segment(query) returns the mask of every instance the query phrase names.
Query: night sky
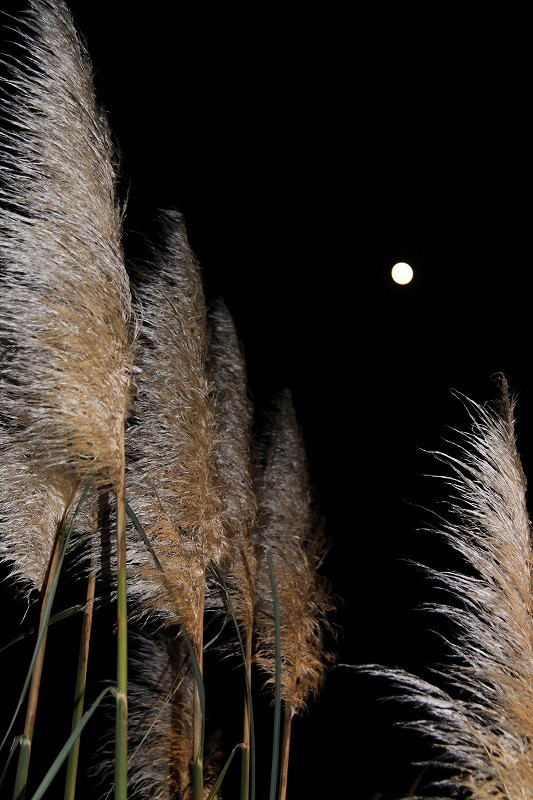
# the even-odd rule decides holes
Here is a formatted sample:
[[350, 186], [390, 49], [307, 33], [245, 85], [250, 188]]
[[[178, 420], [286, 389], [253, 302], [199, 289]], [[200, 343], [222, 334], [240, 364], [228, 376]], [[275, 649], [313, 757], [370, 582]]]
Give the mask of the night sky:
[[[522, 20], [488, 15], [481, 20], [408, 9], [366, 12], [339, 6], [258, 6], [104, 3], [69, 3], [92, 57], [97, 95], [106, 110], [122, 157], [121, 191], [129, 194], [124, 226], [125, 254], [132, 259], [159, 208], [175, 207], [184, 214], [190, 242], [202, 266], [207, 298], [224, 297], [244, 346], [251, 397], [259, 411], [278, 390], [289, 387], [304, 436], [316, 501], [325, 517], [330, 549], [323, 569], [339, 599], [338, 663], [398, 665], [422, 675], [447, 652], [433, 629], [438, 621], [417, 609], [435, 597], [431, 587], [410, 559], [446, 568], [455, 560], [425, 527], [447, 493], [440, 480], [429, 476], [442, 468], [431, 455], [469, 423], [455, 390], [482, 404], [498, 397], [497, 373], [504, 373], [517, 400], [517, 439], [526, 475], [533, 473], [533, 412], [530, 231], [531, 135]], [[293, 771], [288, 800], [338, 796], [370, 800], [379, 792], [390, 800], [407, 792], [418, 771], [409, 764], [425, 752], [421, 742], [390, 727], [406, 712], [380, 702], [388, 687], [338, 665], [328, 677], [321, 697], [295, 726]], [[415, 277], [407, 287], [394, 284], [389, 273], [396, 260], [411, 263]]]

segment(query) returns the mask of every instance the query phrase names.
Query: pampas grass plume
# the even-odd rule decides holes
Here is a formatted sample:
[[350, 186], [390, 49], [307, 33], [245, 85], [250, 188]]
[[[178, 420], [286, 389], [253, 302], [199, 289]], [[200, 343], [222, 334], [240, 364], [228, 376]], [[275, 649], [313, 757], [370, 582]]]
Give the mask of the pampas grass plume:
[[116, 198], [115, 156], [106, 119], [95, 101], [90, 61], [75, 31], [71, 15], [62, 0], [31, 0], [20, 36], [22, 59], [10, 59], [9, 95], [1, 107], [10, 124], [1, 134], [3, 156], [0, 221], [0, 290], [4, 301], [0, 318], [2, 417], [12, 436], [23, 443], [37, 469], [72, 469], [78, 478], [113, 484], [119, 479], [123, 461], [123, 427], [130, 399], [131, 343], [131, 299], [121, 242], [121, 211]]
[[221, 518], [229, 545], [228, 563], [223, 565], [231, 584], [234, 608], [245, 629], [251, 631], [253, 616], [256, 561], [252, 540], [252, 532], [255, 520], [257, 505], [253, 476], [252, 449], [253, 408], [248, 392], [246, 367], [243, 348], [238, 336], [234, 321], [224, 301], [219, 297], [208, 309], [209, 351], [208, 363], [210, 383], [214, 400], [216, 436], [214, 454], [216, 488], [221, 501]]
[[[255, 628], [256, 644], [255, 661], [267, 677], [267, 684], [278, 689], [284, 708], [284, 723], [278, 800], [284, 800], [287, 788], [292, 718], [305, 710], [310, 699], [316, 697], [323, 685], [327, 669], [333, 662], [333, 654], [325, 648], [326, 633], [334, 633], [329, 614], [336, 609], [328, 586], [319, 571], [325, 552], [325, 541], [322, 524], [313, 504], [303, 437], [297, 421], [290, 391], [285, 389], [273, 401], [274, 410], [265, 462], [258, 488], [258, 519], [255, 534], [257, 548], [269, 553], [273, 568], [275, 588], [272, 582], [265, 554], [257, 575]], [[274, 590], [279, 610], [280, 637], [276, 634]], [[278, 648], [281, 666], [278, 686], [277, 681]]]
[[[285, 390], [275, 398], [273, 419], [266, 463], [259, 489], [259, 516], [255, 534], [258, 545], [270, 550], [274, 566], [281, 616], [282, 698], [293, 714], [303, 711], [310, 697], [317, 695], [322, 685], [331, 655], [323, 650], [324, 632], [330, 629], [328, 615], [334, 608], [333, 600], [318, 571], [325, 553], [325, 542], [321, 520], [317, 517], [313, 506], [304, 443], [296, 418], [290, 390]], [[271, 683], [274, 675], [274, 639], [272, 591], [264, 559], [258, 578], [256, 615], [257, 647], [256, 661], [266, 672]]]
[[132, 599], [139, 601], [139, 615], [157, 618], [164, 625], [183, 624], [194, 641], [200, 639], [204, 620], [197, 603], [204, 589], [205, 572], [211, 562], [220, 563], [227, 546], [220, 518], [220, 501], [214, 489], [214, 462], [215, 425], [206, 372], [206, 311], [199, 265], [189, 245], [182, 216], [177, 211], [167, 210], [159, 214], [160, 240], [152, 249], [152, 261], [138, 274], [137, 291], [143, 307], [142, 347], [139, 351], [137, 391], [132, 409], [132, 423], [127, 432], [128, 471], [127, 487], [130, 503], [142, 524], [163, 568], [161, 573], [154, 565], [151, 556], [138, 538], [131, 537], [129, 551]]
[[525, 800], [533, 797], [533, 753], [531, 734], [533, 714], [533, 637], [532, 532], [525, 499], [526, 483], [516, 443], [514, 424], [515, 399], [510, 396], [506, 380], [502, 377], [500, 402], [496, 407], [484, 406], [463, 398], [470, 415], [471, 429], [463, 433], [457, 454], [435, 453], [450, 468], [451, 476], [445, 478], [451, 490], [448, 519], [439, 524], [437, 531], [464, 560], [464, 571], [427, 571], [432, 579], [446, 591], [450, 602], [430, 605], [430, 609], [443, 615], [453, 625], [448, 662], [437, 669], [434, 684], [404, 671], [368, 666], [365, 671], [389, 678], [400, 691], [399, 698], [423, 711], [421, 720], [410, 724], [433, 743], [436, 757], [428, 764], [445, 769], [445, 777], [428, 787], [431, 797], [471, 797], [481, 800]]

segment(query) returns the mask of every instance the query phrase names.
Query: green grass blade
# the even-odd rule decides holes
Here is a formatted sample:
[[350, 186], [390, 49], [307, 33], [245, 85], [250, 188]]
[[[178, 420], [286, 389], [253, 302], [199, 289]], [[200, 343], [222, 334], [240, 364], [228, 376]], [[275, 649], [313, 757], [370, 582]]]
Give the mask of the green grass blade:
[[[83, 610], [84, 606], [80, 605], [75, 605], [51, 617], [48, 624], [49, 627], [56, 623], [68, 618], [76, 613]], [[18, 636], [2, 647], [0, 649], [0, 653], [7, 649], [18, 642], [23, 640], [34, 634], [37, 630], [37, 627], [33, 626]]]
[[237, 749], [244, 747], [242, 744], [237, 744], [233, 749], [217, 780], [209, 794], [206, 800], [213, 800], [216, 796], [216, 794], [219, 790], [222, 784], [224, 778], [234, 756]]
[[186, 636], [186, 641], [189, 651], [196, 682], [197, 683], [200, 702], [200, 706], [203, 718], [205, 715], [205, 693], [201, 671], [194, 647], [190, 639]]
[[[90, 639], [91, 635], [96, 583], [96, 571], [92, 568], [88, 579], [85, 606], [81, 629], [73, 712], [71, 726], [72, 730], [78, 725], [82, 717], [85, 701], [85, 695]], [[76, 791], [80, 744], [80, 737], [75, 743], [69, 755], [65, 785], [64, 800], [74, 800]]]
[[[195, 800], [203, 800], [203, 755], [205, 735], [205, 691], [203, 681], [201, 668], [192, 642], [189, 636], [185, 634], [185, 640], [187, 644], [189, 651], [193, 668], [198, 695], [201, 719], [201, 724], [200, 745], [193, 769]], [[125, 504], [126, 512], [152, 556], [157, 568], [161, 571], [167, 589], [171, 594], [171, 588], [168, 583], [164, 570], [140, 522], [126, 499]]]
[[11, 746], [9, 755], [5, 766], [1, 776], [0, 777], [0, 788], [4, 781], [11, 762], [14, 755], [15, 755], [16, 749], [21, 742], [23, 736], [17, 736], [13, 741]]
[[17, 800], [24, 796], [26, 787], [31, 751], [31, 740], [25, 735], [20, 736], [20, 744], [19, 759], [13, 795], [13, 800]]
[[41, 800], [66, 759], [71, 749], [95, 711], [105, 695], [110, 691], [116, 694], [116, 689], [113, 687], [106, 687], [95, 700], [90, 708], [83, 716], [80, 722], [73, 731], [65, 744], [49, 769], [36, 791], [30, 800]]
[[[235, 627], [239, 643], [244, 669], [246, 690], [249, 704], [250, 722], [250, 787], [244, 786], [241, 795], [241, 800], [246, 800], [249, 794], [248, 787], [250, 791], [251, 800], [255, 799], [255, 772], [256, 768], [255, 763], [255, 737], [251, 683], [247, 662], [246, 652], [240, 629], [225, 577], [219, 568], [213, 564], [213, 569], [218, 579], [223, 590], [227, 607]], [[247, 780], [247, 776], [243, 776], [243, 783]], [[243, 759], [246, 758], [246, 750], [243, 754]]]
[[127, 699], [123, 692], [117, 692], [116, 699], [116, 736], [115, 759], [115, 797], [121, 799], [127, 797]]
[[164, 572], [163, 568], [142, 526], [126, 499], [126, 511], [136, 529], [140, 535], [145, 545], [151, 554], [156, 565], [161, 572]]
[[281, 631], [276, 581], [274, 568], [270, 551], [266, 549], [266, 555], [272, 592], [275, 629], [275, 674], [274, 707], [273, 743], [272, 754], [270, 796], [270, 800], [276, 800], [276, 790], [278, 778], [281, 723], [281, 656], [280, 652], [281, 636]]
[[45, 636], [49, 623], [53, 601], [55, 596], [67, 547], [72, 531], [74, 521], [82, 505], [89, 490], [89, 485], [88, 483], [83, 492], [71, 518], [66, 528], [57, 572], [52, 585], [49, 601], [43, 615], [42, 623], [40, 627], [38, 636], [26, 678], [14, 714], [2, 741], [0, 744], [0, 752], [1, 752], [11, 732], [23, 703], [30, 684], [34, 667], [38, 657], [42, 642]]

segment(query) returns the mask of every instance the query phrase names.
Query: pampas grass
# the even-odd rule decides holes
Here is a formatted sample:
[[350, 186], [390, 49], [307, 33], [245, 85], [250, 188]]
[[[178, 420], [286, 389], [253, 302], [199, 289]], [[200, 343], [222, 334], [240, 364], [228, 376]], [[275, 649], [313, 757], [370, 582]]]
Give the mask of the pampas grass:
[[122, 431], [130, 399], [131, 343], [130, 327], [131, 301], [121, 242], [121, 211], [116, 198], [115, 156], [106, 119], [95, 102], [90, 63], [74, 29], [67, 7], [61, 2], [32, 1], [29, 7], [20, 36], [21, 61], [10, 61], [9, 97], [3, 101], [3, 112], [13, 127], [3, 132], [1, 141], [3, 154], [0, 226], [0, 285], [3, 301], [0, 329], [2, 373], [2, 419], [33, 460], [34, 468], [72, 470], [80, 481], [89, 478], [103, 484], [116, 484], [120, 479], [123, 460]]
[[190, 662], [188, 649], [183, 638], [159, 634], [151, 637], [139, 636], [135, 639], [134, 655], [131, 668], [132, 678], [130, 689], [130, 698], [132, 713], [131, 721], [129, 779], [132, 795], [164, 800], [174, 796], [185, 797], [191, 794], [190, 766], [192, 750], [194, 674]]
[[[42, 602], [40, 633], [28, 673], [31, 677], [24, 732], [12, 742], [21, 752], [12, 790], [13, 800], [24, 800], [31, 780], [30, 757], [50, 613], [65, 560], [74, 584], [87, 580], [71, 725], [34, 797], [43, 797], [67, 760], [63, 800], [73, 800], [78, 795], [80, 735], [110, 688], [115, 698], [115, 730], [99, 771], [117, 800], [128, 798], [215, 800], [224, 796], [223, 782], [238, 748], [244, 750], [239, 791], [241, 800], [255, 800], [253, 645], [257, 643], [255, 659], [282, 696], [288, 719], [279, 799], [285, 799], [290, 721], [318, 693], [331, 657], [324, 649], [323, 635], [333, 604], [320, 575], [324, 540], [310, 503], [303, 446], [289, 396], [282, 398], [261, 482], [256, 482], [254, 411], [248, 390], [244, 352], [233, 320], [222, 298], [207, 308], [200, 265], [190, 245], [182, 215], [174, 208], [159, 212], [157, 233], [144, 263], [126, 265], [122, 244], [123, 209], [118, 199], [116, 156], [106, 116], [95, 99], [90, 59], [63, 0], [32, 0], [15, 24], [17, 54], [5, 60], [9, 78], [4, 82], [0, 214], [0, 503], [0, 554], [14, 587], [27, 598], [38, 595]], [[244, 673], [244, 692], [236, 695], [234, 707], [244, 723], [241, 737], [222, 753], [215, 738], [206, 739], [207, 711], [203, 675], [206, 624], [221, 618]], [[116, 675], [89, 708], [85, 707], [94, 609], [102, 609], [108, 596], [116, 601]], [[272, 633], [272, 594], [278, 598], [282, 640]], [[88, 566], [68, 544], [75, 524], [78, 547], [86, 547]], [[259, 570], [265, 551], [274, 564], [275, 580]], [[272, 647], [282, 653], [282, 669], [272, 671]], [[0, 779], [3, 797], [11, 766], [9, 755]], [[130, 635], [132, 652], [127, 647], [130, 622], [143, 629]], [[131, 690], [132, 716], [129, 722], [128, 694]]]
[[214, 468], [215, 424], [206, 371], [207, 340], [205, 303], [199, 265], [189, 246], [182, 217], [177, 211], [167, 210], [159, 215], [159, 241], [153, 245], [151, 262], [137, 269], [136, 290], [142, 304], [142, 346], [139, 351], [137, 389], [127, 436], [129, 502], [142, 524], [162, 567], [162, 571], [157, 568], [142, 541], [130, 536], [128, 557], [131, 580], [130, 596], [133, 602], [140, 599], [139, 613], [167, 625], [182, 625], [193, 642], [198, 642], [202, 639], [205, 574], [210, 562], [220, 563], [227, 547], [220, 515], [220, 501], [214, 487]]
[[[327, 615], [335, 607], [328, 586], [319, 571], [325, 551], [326, 542], [321, 522], [313, 505], [303, 438], [297, 422], [290, 390], [285, 390], [273, 400], [273, 417], [268, 434], [266, 461], [259, 481], [258, 496], [259, 515], [255, 535], [257, 545], [264, 553], [257, 579], [256, 604], [256, 662], [267, 676], [267, 682], [277, 690], [284, 707], [284, 730], [281, 758], [279, 799], [284, 800], [286, 795], [292, 718], [305, 710], [309, 699], [317, 695], [324, 681], [327, 668], [333, 659], [333, 654], [324, 650], [325, 632], [334, 632]], [[276, 629], [276, 616], [279, 616], [279, 630]]]
[[[0, 287], [5, 305], [0, 319], [1, 413], [5, 429], [2, 445], [13, 445], [19, 457], [11, 465], [17, 469], [11, 484], [24, 491], [24, 473], [31, 470], [33, 486], [20, 503], [37, 515], [43, 495], [63, 500], [62, 520], [80, 484], [90, 479], [98, 486], [117, 489], [119, 561], [124, 561], [124, 426], [130, 399], [130, 376], [132, 363], [130, 290], [121, 245], [121, 212], [116, 198], [114, 153], [106, 120], [95, 101], [89, 58], [76, 33], [68, 8], [61, 1], [31, 0], [18, 40], [23, 57], [9, 61], [9, 95], [2, 107], [9, 124], [1, 138], [3, 156], [0, 225]], [[37, 543], [42, 553], [30, 564], [27, 558], [12, 573], [41, 583], [43, 564], [55, 565], [51, 552], [58, 535], [57, 510], [52, 513], [51, 526]], [[39, 673], [35, 669], [24, 736], [31, 741]], [[12, 558], [17, 536], [16, 524], [7, 535], [3, 551]], [[119, 685], [124, 696], [127, 682], [120, 666], [125, 660], [125, 652], [119, 657]], [[15, 518], [15, 509], [4, 501], [1, 506]], [[125, 633], [119, 636], [120, 650], [125, 651]], [[24, 774], [19, 780], [22, 797], [26, 779]], [[25, 563], [32, 568], [33, 574], [22, 571]], [[121, 714], [124, 726], [127, 714], [124, 708]], [[119, 615], [124, 618], [124, 599]], [[47, 579], [55, 577], [50, 567]], [[118, 593], [125, 599], [125, 587]]]
[[[333, 652], [335, 599], [322, 573], [327, 547], [324, 521], [315, 505], [303, 437], [289, 388], [275, 397], [264, 429], [248, 392], [244, 351], [225, 301], [206, 302], [201, 267], [188, 239], [184, 218], [175, 208], [159, 212], [159, 231], [144, 262], [127, 265], [122, 244], [124, 209], [119, 199], [117, 158], [106, 116], [95, 99], [90, 58], [63, 0], [31, 0], [15, 24], [15, 52], [3, 63], [0, 175], [0, 557], [15, 593], [41, 602], [39, 632], [12, 722], [2, 736], [2, 747], [12, 736], [12, 746], [0, 773], [1, 795], [23, 800], [40, 776], [34, 772], [34, 730], [50, 615], [63, 564], [68, 561], [76, 591], [81, 577], [88, 579], [70, 729], [66, 731], [34, 797], [57, 796], [55, 778], [66, 765], [64, 800], [73, 800], [84, 788], [78, 777], [80, 736], [109, 687], [115, 698], [115, 725], [106, 750], [97, 752], [106, 797], [163, 800], [226, 800], [226, 780], [235, 753], [242, 748], [239, 800], [255, 800], [256, 786], [269, 786], [269, 800], [283, 800], [300, 790], [289, 769], [294, 718], [318, 698], [336, 658]], [[363, 671], [389, 680], [400, 701], [416, 707], [419, 718], [411, 726], [434, 744], [434, 753], [423, 766], [439, 775], [430, 783], [413, 785], [408, 796], [490, 800], [533, 800], [532, 718], [533, 710], [532, 549], [525, 480], [515, 438], [514, 402], [504, 378], [496, 407], [465, 400], [470, 424], [453, 453], [436, 453], [448, 471], [449, 513], [436, 530], [462, 560], [463, 569], [427, 572], [449, 599], [429, 607], [451, 627], [448, 661], [435, 670], [434, 683], [398, 669], [369, 664]], [[94, 609], [103, 610], [105, 596], [116, 600], [116, 673], [88, 709], [86, 699]], [[244, 683], [227, 704], [243, 725], [233, 740], [209, 747], [210, 704], [216, 691], [228, 696], [230, 687], [215, 672], [229, 653], [243, 673]], [[272, 746], [270, 774], [255, 777], [254, 700], [266, 690], [272, 695]], [[67, 545], [74, 526], [89, 552], [89, 568], [83, 573]], [[219, 659], [208, 677], [216, 677], [212, 693], [204, 685], [204, 651], [209, 646]], [[23, 731], [11, 734], [26, 699]], [[70, 613], [57, 614], [60, 626]]]
[[[282, 641], [282, 679], [281, 696], [291, 715], [303, 711], [309, 698], [318, 692], [325, 676], [326, 663], [332, 655], [323, 651], [324, 632], [330, 628], [325, 615], [334, 608], [327, 584], [318, 572], [325, 554], [326, 544], [321, 520], [313, 504], [306, 457], [301, 431], [298, 425], [290, 391], [286, 390], [275, 398], [266, 462], [260, 480], [258, 492], [259, 517], [255, 532], [256, 546], [271, 553], [276, 577], [276, 588], [281, 611]], [[274, 672], [274, 647], [272, 591], [265, 557], [258, 578], [256, 607], [257, 645], [256, 661], [265, 670], [271, 683]]]
[[[207, 574], [212, 564], [220, 564], [227, 549], [219, 498], [215, 489], [215, 424], [206, 366], [207, 349], [206, 310], [199, 265], [189, 245], [182, 217], [176, 210], [162, 211], [159, 218], [160, 238], [152, 249], [152, 260], [138, 276], [138, 294], [143, 306], [142, 347], [139, 352], [137, 390], [132, 410], [132, 424], [128, 431], [128, 493], [131, 505], [140, 520], [157, 559], [155, 564], [141, 539], [131, 537], [129, 551], [132, 600], [139, 599], [139, 616], [158, 619], [162, 625], [181, 625], [194, 648], [200, 675], [202, 671], [204, 610], [206, 605]], [[195, 696], [193, 752], [196, 774], [197, 796], [201, 797], [203, 729], [202, 688], [197, 686]]]
[[429, 606], [430, 610], [443, 616], [454, 629], [448, 641], [450, 655], [447, 663], [436, 669], [434, 684], [404, 671], [375, 666], [365, 668], [369, 673], [387, 677], [398, 691], [397, 699], [418, 708], [421, 718], [409, 725], [432, 742], [435, 756], [425, 764], [445, 771], [445, 776], [418, 790], [417, 797], [471, 797], [477, 800], [521, 800], [533, 797], [533, 754], [531, 742], [533, 650], [532, 533], [525, 497], [526, 484], [515, 436], [515, 401], [502, 377], [500, 401], [494, 406], [483, 406], [463, 397], [470, 419], [470, 430], [463, 432], [454, 452], [434, 453], [450, 470], [444, 479], [451, 490], [447, 517], [437, 527], [438, 532], [463, 559], [464, 571], [428, 571], [430, 578], [445, 591], [450, 601]]
[[243, 739], [242, 800], [247, 800], [250, 789], [254, 792], [255, 778], [253, 715], [250, 688], [252, 665], [255, 588], [257, 576], [257, 560], [252, 537], [257, 509], [257, 498], [254, 490], [253, 467], [253, 407], [248, 391], [244, 349], [239, 339], [235, 324], [227, 307], [222, 298], [218, 298], [209, 308], [208, 319], [209, 340], [208, 367], [214, 401], [216, 436], [214, 455], [217, 489], [222, 502], [221, 519], [230, 547], [230, 562], [223, 565], [230, 605], [229, 610], [242, 631], [245, 678]]

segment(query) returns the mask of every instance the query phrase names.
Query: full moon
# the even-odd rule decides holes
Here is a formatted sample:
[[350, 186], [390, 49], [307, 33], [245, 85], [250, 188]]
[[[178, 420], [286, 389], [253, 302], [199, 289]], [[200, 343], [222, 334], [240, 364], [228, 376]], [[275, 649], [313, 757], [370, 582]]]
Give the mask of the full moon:
[[413, 270], [410, 265], [404, 262], [398, 262], [392, 267], [391, 274], [394, 281], [398, 284], [403, 285], [408, 284], [412, 280], [413, 276]]

